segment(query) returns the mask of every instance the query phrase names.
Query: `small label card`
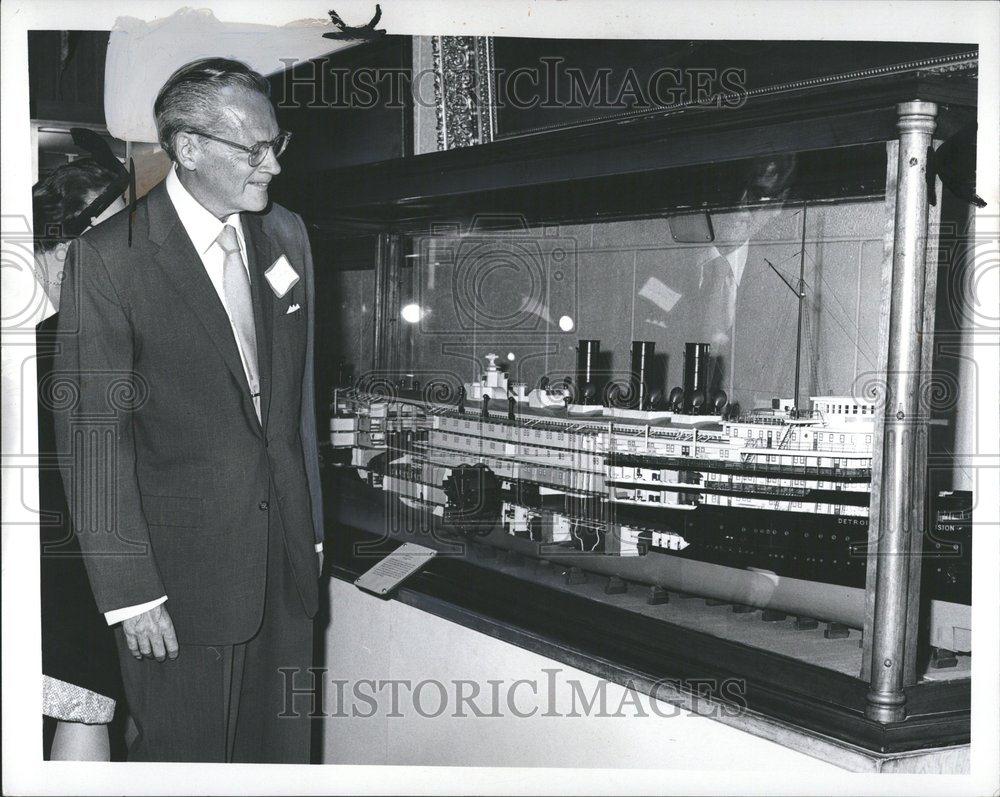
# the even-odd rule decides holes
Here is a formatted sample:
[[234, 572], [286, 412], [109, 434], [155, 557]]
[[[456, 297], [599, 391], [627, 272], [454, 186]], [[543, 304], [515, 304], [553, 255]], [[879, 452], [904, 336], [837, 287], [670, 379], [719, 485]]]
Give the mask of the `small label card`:
[[299, 276], [284, 255], [282, 255], [265, 271], [265, 275], [275, 294], [279, 298], [283, 297], [291, 287], [295, 285], [299, 280]]
[[387, 556], [353, 582], [355, 586], [379, 596], [384, 597], [406, 579], [415, 573], [436, 555], [436, 550], [411, 543], [405, 543]]

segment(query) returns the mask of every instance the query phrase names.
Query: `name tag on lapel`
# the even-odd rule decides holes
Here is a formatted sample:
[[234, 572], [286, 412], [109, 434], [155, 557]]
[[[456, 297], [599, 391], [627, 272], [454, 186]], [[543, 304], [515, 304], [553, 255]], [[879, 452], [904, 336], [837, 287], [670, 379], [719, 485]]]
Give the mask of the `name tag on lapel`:
[[299, 276], [287, 259], [285, 255], [281, 255], [264, 273], [267, 280], [276, 296], [279, 298], [283, 297], [299, 280]]

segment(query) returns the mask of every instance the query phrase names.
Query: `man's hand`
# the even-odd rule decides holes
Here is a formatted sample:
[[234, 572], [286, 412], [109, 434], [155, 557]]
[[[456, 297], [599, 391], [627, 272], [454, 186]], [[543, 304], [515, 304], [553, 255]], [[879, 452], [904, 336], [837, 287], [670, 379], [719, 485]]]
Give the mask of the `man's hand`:
[[176, 659], [178, 655], [178, 643], [171, 619], [164, 605], [160, 604], [134, 617], [125, 619], [122, 624], [128, 648], [136, 659], [150, 657], [162, 662], [167, 658]]
[[323, 571], [324, 558], [324, 554], [323, 550], [317, 551], [318, 561], [318, 568], [321, 576]]

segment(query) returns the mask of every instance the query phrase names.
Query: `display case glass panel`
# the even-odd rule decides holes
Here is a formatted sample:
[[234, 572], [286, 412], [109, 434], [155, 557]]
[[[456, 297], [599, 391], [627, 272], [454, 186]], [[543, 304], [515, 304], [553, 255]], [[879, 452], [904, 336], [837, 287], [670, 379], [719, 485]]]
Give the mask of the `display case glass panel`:
[[[330, 441], [324, 452], [328, 540], [338, 574], [352, 578], [404, 541], [437, 549], [436, 561], [412, 581], [410, 590], [474, 626], [544, 641], [581, 666], [600, 669], [605, 661], [646, 675], [741, 679], [748, 707], [872, 748], [900, 750], [967, 740], [971, 657], [971, 483], [959, 464], [968, 453], [968, 408], [962, 405], [961, 265], [943, 231], [967, 229], [969, 204], [932, 180], [928, 271], [937, 274], [934, 307], [923, 310], [941, 344], [927, 355], [918, 410], [929, 428], [924, 516], [920, 563], [911, 569], [914, 628], [906, 642], [908, 724], [874, 721], [868, 709], [876, 547], [868, 522], [879, 500], [891, 281], [898, 220], [894, 107], [880, 95], [866, 105], [854, 98], [836, 144], [810, 131], [805, 113], [747, 118], [757, 137], [767, 123], [783, 143], [769, 155], [659, 158], [647, 130], [609, 132], [658, 167], [598, 174], [613, 148], [567, 136], [568, 156], [543, 143], [537, 185], [510, 188], [504, 168], [516, 169], [509, 141], [447, 158], [457, 177], [445, 178], [445, 153], [379, 174], [388, 184], [363, 183], [360, 171], [337, 175], [359, 192], [332, 204], [374, 233], [373, 269], [319, 272], [319, 299], [341, 312], [319, 320], [319, 373], [329, 410]], [[941, 135], [953, 136], [970, 118], [959, 113], [940, 119]], [[712, 141], [743, 147], [737, 124]], [[575, 156], [586, 176], [567, 179], [564, 164]], [[824, 139], [826, 147], [794, 148], [788, 141]], [[413, 197], [423, 178], [429, 195]]]
[[[699, 212], [709, 241], [677, 241], [669, 216], [532, 228], [522, 217], [475, 219], [468, 225], [413, 237], [398, 308], [400, 368], [359, 373], [355, 386], [336, 391], [332, 446], [357, 472], [356, 490], [376, 492], [396, 521], [369, 529], [399, 539], [418, 539], [421, 529], [450, 555], [466, 556], [474, 543], [529, 558], [521, 574], [540, 572], [551, 581], [556, 570], [578, 568], [579, 589], [588, 573], [609, 591], [605, 599], [684, 622], [773, 649], [786, 638], [788, 653], [856, 675], [860, 668], [871, 466], [877, 412], [879, 290], [885, 247], [886, 203], [878, 196], [823, 202], [785, 201], [798, 164], [795, 156], [749, 162], [742, 204]], [[932, 603], [930, 639], [960, 653], [969, 628], [968, 536], [960, 558], [928, 568], [923, 587]], [[652, 610], [640, 599], [657, 586], [691, 598]], [[942, 518], [962, 511], [960, 498], [949, 494], [936, 503]], [[343, 285], [351, 292], [367, 272], [350, 272]], [[363, 313], [366, 297], [353, 297], [344, 310]], [[496, 560], [472, 557], [476, 567], [497, 566]]]

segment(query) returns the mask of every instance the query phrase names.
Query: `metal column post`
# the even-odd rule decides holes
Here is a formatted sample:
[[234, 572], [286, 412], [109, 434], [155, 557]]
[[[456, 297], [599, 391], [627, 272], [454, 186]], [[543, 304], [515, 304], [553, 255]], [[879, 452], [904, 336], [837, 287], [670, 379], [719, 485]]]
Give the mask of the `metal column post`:
[[937, 108], [934, 103], [915, 101], [898, 105], [899, 144], [890, 305], [882, 461], [881, 472], [872, 476], [881, 480], [880, 509], [881, 526], [878, 544], [872, 646], [871, 678], [866, 716], [882, 723], [905, 719], [904, 667], [908, 613], [919, 611], [910, 591], [911, 556], [919, 556], [923, 526], [923, 495], [914, 496], [914, 485], [925, 481], [917, 476], [926, 466], [926, 447], [918, 445], [919, 436], [925, 433], [926, 418], [921, 417], [920, 402], [925, 301], [933, 302], [933, 296], [925, 297], [928, 218], [927, 168]]
[[401, 256], [400, 235], [380, 232], [376, 244], [373, 333], [372, 369], [377, 373], [394, 371], [397, 367], [398, 357], [399, 287]]

